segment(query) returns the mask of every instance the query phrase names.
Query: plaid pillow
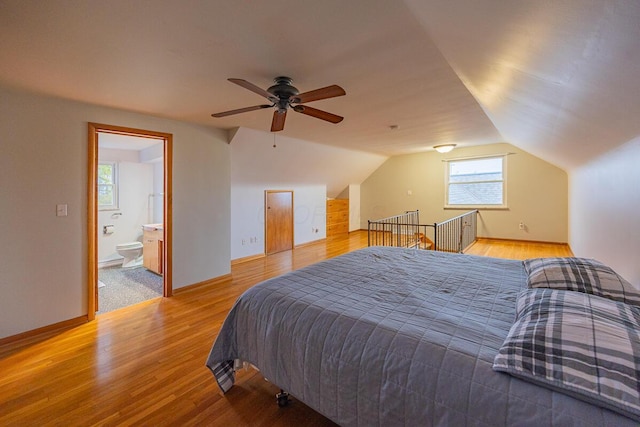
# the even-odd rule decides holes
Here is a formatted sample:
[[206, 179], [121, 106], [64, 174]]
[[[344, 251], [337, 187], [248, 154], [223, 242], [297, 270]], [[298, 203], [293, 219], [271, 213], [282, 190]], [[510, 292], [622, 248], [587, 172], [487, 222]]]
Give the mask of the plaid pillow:
[[607, 408], [634, 419], [640, 421], [640, 308], [584, 293], [544, 289], [522, 291], [517, 303], [517, 317], [494, 361], [493, 369], [560, 391], [599, 406]]
[[564, 258], [536, 258], [524, 260], [524, 266], [528, 276], [527, 283], [529, 288], [545, 288], [583, 292], [623, 302], [640, 306], [640, 291], [619, 275], [609, 267], [594, 259], [568, 257]]

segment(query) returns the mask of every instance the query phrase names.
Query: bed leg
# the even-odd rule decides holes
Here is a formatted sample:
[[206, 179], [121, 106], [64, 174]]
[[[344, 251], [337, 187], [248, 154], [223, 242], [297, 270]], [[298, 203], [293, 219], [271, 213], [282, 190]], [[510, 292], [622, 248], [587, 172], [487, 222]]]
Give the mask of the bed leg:
[[289, 401], [289, 393], [288, 393], [281, 389], [279, 393], [276, 394], [277, 403], [279, 407], [283, 407], [288, 405]]

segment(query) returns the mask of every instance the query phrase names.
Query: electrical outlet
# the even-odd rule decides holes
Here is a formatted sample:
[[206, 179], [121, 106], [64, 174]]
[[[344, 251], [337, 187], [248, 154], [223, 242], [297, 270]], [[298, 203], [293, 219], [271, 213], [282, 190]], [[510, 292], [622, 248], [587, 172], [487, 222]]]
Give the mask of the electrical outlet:
[[519, 223], [519, 228], [520, 230], [524, 230], [525, 228], [525, 224], [522, 222]]
[[242, 239], [241, 242], [242, 245], [245, 245], [246, 244], [246, 240], [244, 239]]

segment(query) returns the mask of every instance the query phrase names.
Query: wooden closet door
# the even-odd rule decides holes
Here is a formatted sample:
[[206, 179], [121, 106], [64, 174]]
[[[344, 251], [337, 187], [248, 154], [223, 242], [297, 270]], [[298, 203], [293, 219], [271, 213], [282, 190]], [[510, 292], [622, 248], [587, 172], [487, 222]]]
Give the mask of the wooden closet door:
[[269, 254], [293, 249], [293, 191], [276, 191], [266, 190], [265, 195], [265, 252]]

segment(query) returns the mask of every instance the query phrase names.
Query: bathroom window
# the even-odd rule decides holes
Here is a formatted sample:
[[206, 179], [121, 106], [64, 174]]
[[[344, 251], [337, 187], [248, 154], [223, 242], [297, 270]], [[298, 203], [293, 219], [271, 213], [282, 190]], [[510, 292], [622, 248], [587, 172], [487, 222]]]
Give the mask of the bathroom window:
[[98, 204], [98, 209], [103, 210], [118, 209], [117, 164], [114, 162], [100, 162], [98, 165], [97, 181]]

